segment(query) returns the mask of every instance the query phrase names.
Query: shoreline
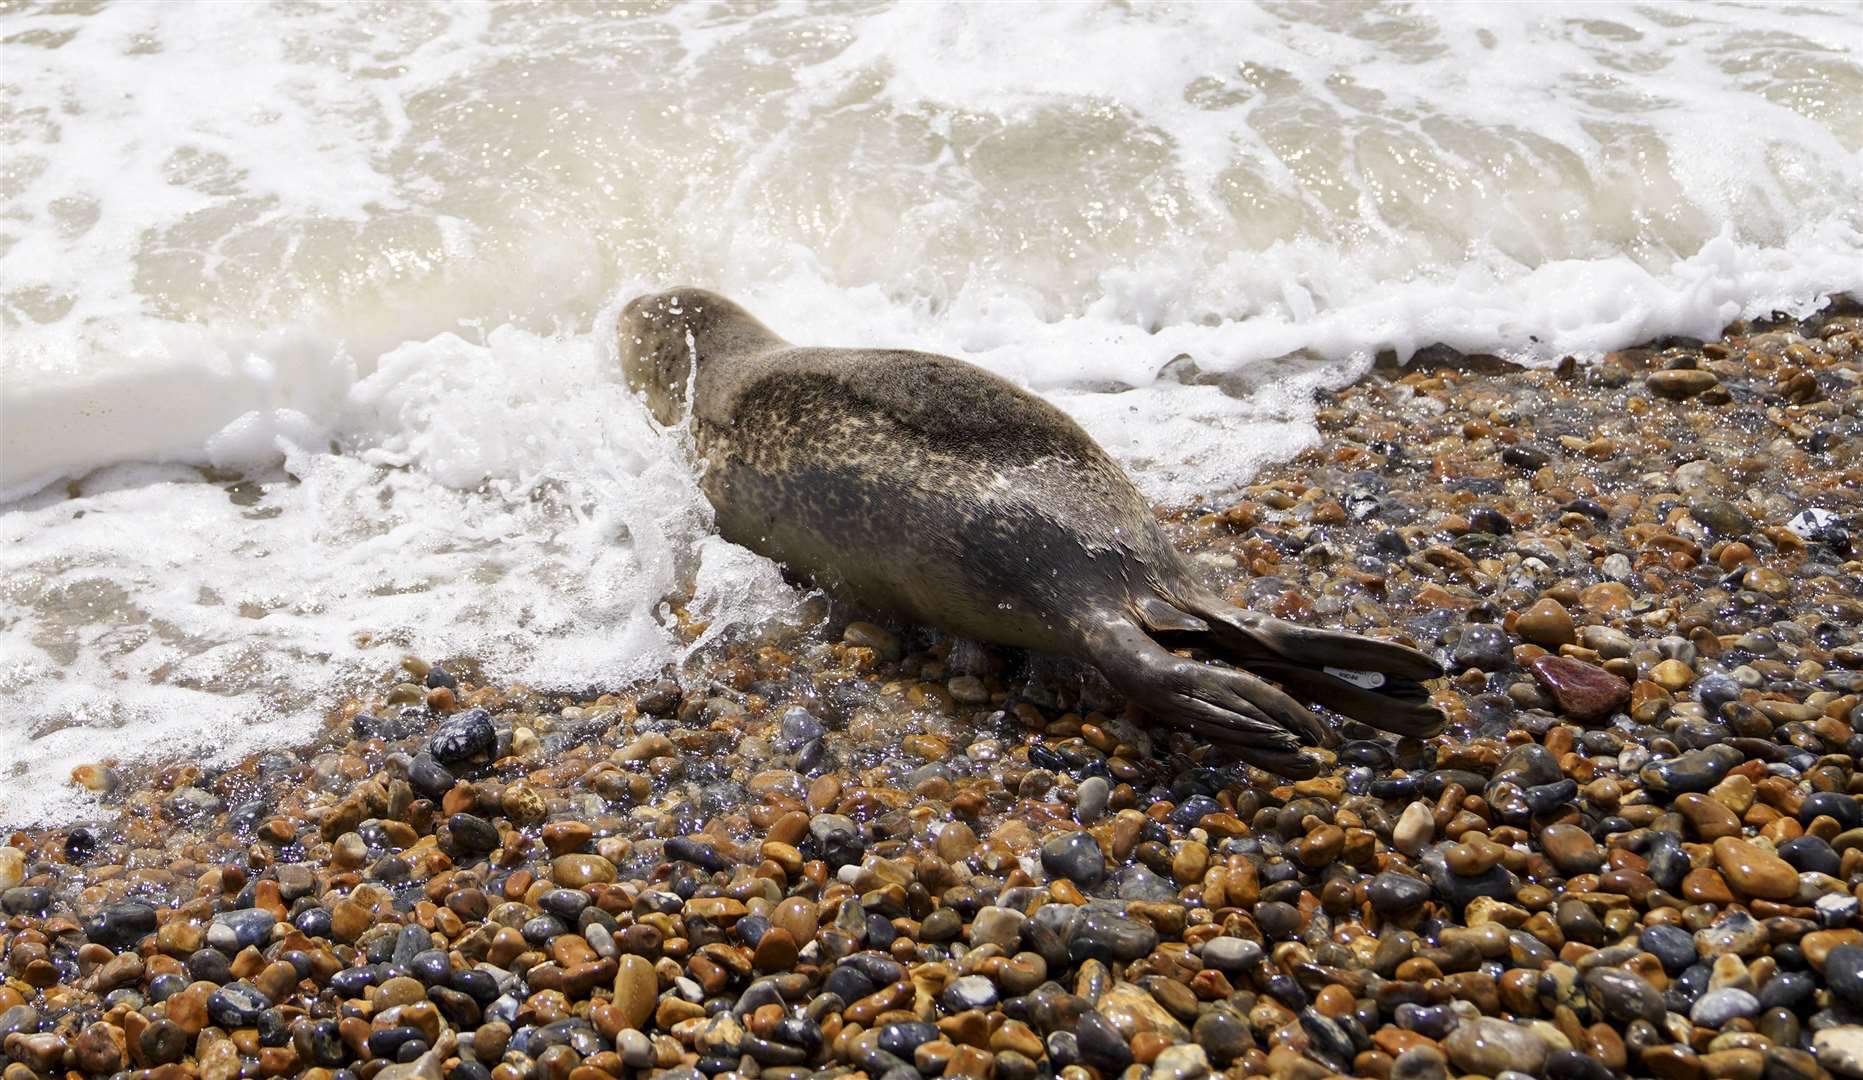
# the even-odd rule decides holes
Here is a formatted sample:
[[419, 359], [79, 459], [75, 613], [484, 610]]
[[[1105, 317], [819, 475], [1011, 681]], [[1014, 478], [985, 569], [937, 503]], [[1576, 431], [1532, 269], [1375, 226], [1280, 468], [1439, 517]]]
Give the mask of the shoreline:
[[812, 1072], [1107, 1080], [1138, 1064], [1162, 1080], [1218, 1073], [1423, 1080], [1511, 1072], [1558, 1080], [1654, 1075], [1666, 1080], [1791, 1080], [1862, 1076], [1863, 896], [1863, 561], [1863, 334], [1852, 304], [1791, 327], [1736, 325], [1716, 341], [1623, 350], [1588, 368], [1494, 370], [1468, 358], [1371, 373], [1320, 407], [1321, 448], [1269, 469], [1227, 505], [1160, 515], [1234, 603], [1446, 651], [1453, 674], [1435, 689], [1453, 727], [1423, 744], [1343, 724], [1336, 769], [1287, 785], [1140, 726], [1090, 671], [857, 622], [842, 637], [727, 647], [688, 679], [585, 700], [487, 686], [412, 660], [398, 680], [339, 709], [328, 741], [209, 772], [184, 764], [85, 779], [122, 785], [113, 821], [15, 833], [0, 860], [7, 984], [0, 991], [0, 1042], [14, 1069], [211, 1077], [289, 1074], [581, 1080], [673, 1069], [789, 1080]]

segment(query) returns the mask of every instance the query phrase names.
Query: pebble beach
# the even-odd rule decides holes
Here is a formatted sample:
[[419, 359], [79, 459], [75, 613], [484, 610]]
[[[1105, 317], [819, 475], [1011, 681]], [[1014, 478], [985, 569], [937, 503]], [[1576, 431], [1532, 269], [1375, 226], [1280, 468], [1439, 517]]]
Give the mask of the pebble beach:
[[593, 1080], [639, 1077], [1158, 1080], [1223, 1077], [1548, 1080], [1859, 1080], [1863, 1065], [1863, 518], [1863, 314], [1842, 299], [1809, 320], [1735, 324], [1717, 341], [1668, 340], [1538, 371], [1435, 350], [1325, 396], [1319, 444], [1220, 505], [1158, 509], [1167, 530], [1233, 602], [1286, 619], [1400, 640], [1440, 656], [1451, 673], [1431, 689], [1452, 722], [1437, 738], [1404, 741], [1345, 721], [1322, 776], [1290, 784], [1146, 722], [1088, 669], [829, 608], [821, 630], [726, 641], [665, 678], [593, 697], [483, 682], [471, 657], [408, 657], [333, 711], [323, 738], [223, 768], [80, 766], [70, 781], [102, 796], [86, 825], [12, 832], [0, 849], [0, 1027], [5, 1077]]

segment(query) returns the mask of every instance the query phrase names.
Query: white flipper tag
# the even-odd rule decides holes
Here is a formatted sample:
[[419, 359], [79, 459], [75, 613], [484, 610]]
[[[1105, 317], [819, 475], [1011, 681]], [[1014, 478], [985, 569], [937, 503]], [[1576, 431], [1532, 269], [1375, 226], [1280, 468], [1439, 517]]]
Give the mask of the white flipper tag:
[[1334, 677], [1366, 690], [1377, 690], [1385, 685], [1386, 679], [1382, 673], [1327, 667], [1322, 667], [1323, 672]]

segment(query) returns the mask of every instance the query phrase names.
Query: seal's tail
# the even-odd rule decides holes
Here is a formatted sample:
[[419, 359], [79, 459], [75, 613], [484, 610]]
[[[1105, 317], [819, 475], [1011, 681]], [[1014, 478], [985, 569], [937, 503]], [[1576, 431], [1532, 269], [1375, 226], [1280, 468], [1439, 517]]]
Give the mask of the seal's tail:
[[1144, 623], [1166, 644], [1201, 648], [1282, 685], [1294, 695], [1378, 728], [1407, 736], [1426, 737], [1440, 731], [1447, 719], [1432, 703], [1421, 681], [1443, 675], [1443, 668], [1429, 656], [1406, 646], [1350, 634], [1305, 627], [1236, 608], [1212, 596], [1199, 596], [1181, 608], [1159, 599], [1140, 605]]

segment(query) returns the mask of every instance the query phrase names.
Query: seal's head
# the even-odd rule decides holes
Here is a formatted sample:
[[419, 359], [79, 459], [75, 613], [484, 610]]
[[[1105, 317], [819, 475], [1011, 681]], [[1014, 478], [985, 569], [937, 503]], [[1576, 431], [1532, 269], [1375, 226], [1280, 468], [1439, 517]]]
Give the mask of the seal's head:
[[617, 325], [622, 372], [630, 389], [642, 396], [656, 420], [667, 427], [682, 421], [688, 410], [688, 389], [696, 384], [707, 357], [748, 348], [782, 347], [785, 343], [740, 306], [721, 295], [695, 287], [682, 287], [635, 298], [624, 306]]

